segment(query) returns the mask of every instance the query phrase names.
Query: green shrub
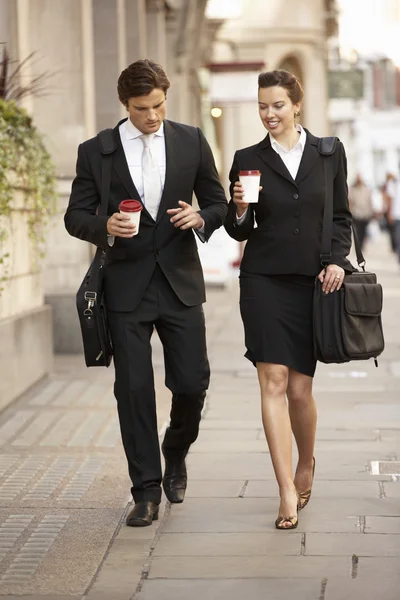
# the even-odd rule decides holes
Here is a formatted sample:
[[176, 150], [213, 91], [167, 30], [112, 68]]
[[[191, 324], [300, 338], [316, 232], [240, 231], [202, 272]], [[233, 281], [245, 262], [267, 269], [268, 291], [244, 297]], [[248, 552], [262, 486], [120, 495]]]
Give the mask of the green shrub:
[[13, 208], [15, 189], [24, 189], [24, 211], [28, 212], [29, 233], [32, 240], [35, 253], [35, 259], [39, 260], [43, 255], [45, 226], [56, 205], [55, 176], [55, 168], [43, 142], [42, 136], [33, 124], [30, 116], [13, 101], [8, 101], [0, 98], [0, 264], [4, 263], [6, 256], [2, 251], [3, 243], [9, 234], [10, 224], [9, 217]]

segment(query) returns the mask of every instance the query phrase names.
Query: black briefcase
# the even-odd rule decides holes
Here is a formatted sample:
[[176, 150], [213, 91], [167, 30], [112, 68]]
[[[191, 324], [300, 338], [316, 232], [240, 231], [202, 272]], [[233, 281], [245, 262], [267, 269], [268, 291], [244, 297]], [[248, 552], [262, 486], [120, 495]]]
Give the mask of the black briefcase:
[[316, 278], [314, 293], [314, 309], [313, 322], [315, 359], [325, 363], [342, 363], [354, 360], [376, 359], [384, 349], [384, 341], [381, 317], [383, 301], [382, 289], [374, 273], [356, 272], [345, 276], [341, 289], [337, 292], [326, 294], [322, 293], [322, 283]]
[[[108, 326], [103, 284], [106, 255], [106, 251], [98, 247], [95, 256], [80, 286], [76, 296], [76, 303], [81, 329], [86, 366], [109, 366], [113, 356], [111, 338]], [[102, 180], [101, 199], [98, 214], [103, 215], [107, 214], [112, 162], [112, 154], [115, 149], [115, 145], [112, 129], [105, 129], [98, 134], [102, 155]]]
[[[377, 366], [377, 358], [384, 349], [384, 340], [381, 315], [383, 304], [383, 293], [381, 285], [377, 281], [376, 274], [365, 272], [365, 261], [353, 226], [353, 235], [358, 265], [363, 270], [345, 274], [343, 284], [339, 291], [327, 294], [323, 294], [321, 282], [316, 278], [315, 282], [313, 304], [313, 331], [314, 353], [316, 360], [325, 363], [343, 363], [355, 360], [365, 360], [373, 357]], [[331, 248], [333, 213], [333, 179], [330, 168], [332, 163], [329, 157], [335, 149], [336, 138], [321, 138], [319, 150], [324, 156], [324, 162], [326, 197], [321, 252], [321, 264], [326, 267], [331, 257]]]
[[112, 359], [112, 345], [108, 326], [106, 306], [104, 301], [103, 278], [105, 259], [105, 252], [98, 247], [96, 255], [85, 276], [77, 293], [76, 302], [82, 334], [86, 366], [109, 366]]

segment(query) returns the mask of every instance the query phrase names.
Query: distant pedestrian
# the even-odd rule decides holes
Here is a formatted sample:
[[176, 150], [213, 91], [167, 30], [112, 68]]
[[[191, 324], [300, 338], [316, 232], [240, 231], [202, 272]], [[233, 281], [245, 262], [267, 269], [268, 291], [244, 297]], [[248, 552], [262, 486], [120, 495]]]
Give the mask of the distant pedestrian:
[[[236, 152], [230, 174], [231, 195], [225, 227], [230, 236], [239, 241], [247, 240], [240, 271], [240, 306], [245, 332], [246, 356], [256, 366], [261, 390], [263, 424], [280, 492], [279, 514], [275, 524], [277, 529], [285, 530], [297, 527], [298, 513], [309, 501], [315, 465], [314, 450], [317, 415], [312, 390], [313, 378], [316, 366], [313, 350], [312, 306], [315, 276], [319, 278], [326, 294], [337, 291], [342, 286], [345, 270], [354, 271], [347, 258], [351, 245], [351, 215], [349, 210], [346, 177], [346, 158], [343, 146], [339, 141], [332, 157], [334, 162], [332, 255], [327, 266], [321, 269], [320, 257], [323, 214], [325, 201], [324, 160], [318, 150], [319, 139], [297, 123], [304, 91], [296, 77], [285, 71], [271, 71], [259, 75], [258, 105], [260, 118], [268, 133], [260, 143]], [[261, 171], [261, 190], [257, 202], [248, 204], [239, 180], [240, 171]], [[295, 477], [292, 472], [292, 433], [296, 440], [299, 456]]]
[[400, 180], [393, 177], [390, 181], [387, 187], [387, 192], [390, 199], [390, 216], [391, 222], [394, 228], [394, 241], [395, 249], [400, 263]]
[[367, 184], [362, 179], [360, 174], [357, 174], [355, 181], [349, 190], [349, 199], [350, 209], [353, 217], [353, 221], [356, 231], [361, 250], [363, 250], [368, 226], [371, 221], [375, 216], [372, 201], [372, 195], [371, 190]]
[[393, 214], [393, 204], [397, 180], [393, 173], [388, 172], [386, 176], [385, 182], [381, 188], [382, 192], [383, 214], [384, 225], [385, 225], [389, 235], [391, 248], [393, 252], [397, 252], [396, 229], [395, 220]]

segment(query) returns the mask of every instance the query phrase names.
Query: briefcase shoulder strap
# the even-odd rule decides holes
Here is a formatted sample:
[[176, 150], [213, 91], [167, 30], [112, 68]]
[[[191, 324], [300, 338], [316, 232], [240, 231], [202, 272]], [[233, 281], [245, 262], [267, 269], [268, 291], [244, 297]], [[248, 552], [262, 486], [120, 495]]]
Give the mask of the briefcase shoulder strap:
[[107, 155], [112, 153], [116, 150], [116, 146], [114, 134], [114, 130], [110, 128], [106, 128], [98, 133], [97, 137], [98, 137], [102, 154]]
[[[321, 244], [320, 263], [325, 267], [330, 261], [332, 257], [333, 212], [333, 184], [334, 180], [333, 161], [329, 157], [334, 154], [339, 139], [336, 137], [324, 137], [319, 139], [318, 144], [318, 149], [320, 153], [324, 158], [325, 203], [323, 221], [322, 240]], [[354, 223], [352, 223], [353, 236], [358, 265], [365, 271], [365, 260], [362, 253]]]
[[329, 156], [333, 154], [334, 154], [338, 142], [338, 138], [336, 137], [323, 137], [319, 139], [318, 144], [318, 149], [319, 153], [325, 156]]
[[99, 132], [97, 136], [98, 138], [102, 155], [102, 174], [101, 195], [101, 199], [98, 214], [103, 216], [107, 215], [109, 195], [111, 177], [112, 159], [113, 152], [116, 150], [116, 143], [113, 129], [108, 128]]

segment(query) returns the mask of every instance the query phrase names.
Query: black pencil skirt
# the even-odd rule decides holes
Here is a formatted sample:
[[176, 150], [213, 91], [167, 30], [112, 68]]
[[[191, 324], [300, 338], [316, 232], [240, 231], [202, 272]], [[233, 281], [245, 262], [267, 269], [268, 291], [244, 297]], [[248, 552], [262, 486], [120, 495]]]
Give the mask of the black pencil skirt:
[[240, 275], [240, 307], [245, 333], [246, 356], [255, 366], [257, 362], [263, 362], [284, 365], [306, 375], [313, 377], [315, 372], [316, 364], [313, 352], [313, 330], [312, 313], [314, 282], [315, 277], [302, 275], [269, 275], [255, 274], [242, 271]]

